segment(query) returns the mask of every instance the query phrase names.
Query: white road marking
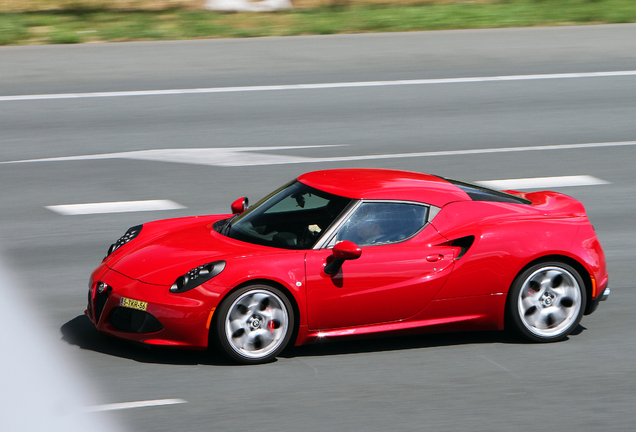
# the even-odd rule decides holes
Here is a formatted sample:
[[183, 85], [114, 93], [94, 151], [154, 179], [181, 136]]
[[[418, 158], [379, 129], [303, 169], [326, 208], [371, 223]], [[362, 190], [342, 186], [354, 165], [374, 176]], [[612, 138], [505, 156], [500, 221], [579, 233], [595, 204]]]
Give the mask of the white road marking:
[[277, 91], [370, 87], [417, 85], [455, 84], [460, 83], [472, 83], [561, 79], [636, 76], [636, 71], [631, 71], [617, 71], [582, 73], [540, 74], [501, 76], [452, 78], [379, 81], [327, 83], [284, 85], [254, 86], [225, 87], [157, 90], [75, 93], [27, 95], [0, 96], [0, 102], [32, 100], [70, 99], [89, 98], [178, 95], [246, 92]]
[[159, 406], [188, 403], [183, 399], [161, 399], [159, 400], [152, 400], [132, 402], [120, 403], [116, 403], [100, 405], [89, 407], [87, 409], [88, 412], [98, 412], [127, 409]]
[[135, 212], [182, 209], [186, 207], [169, 200], [146, 200], [144, 201], [134, 201], [112, 202], [77, 204], [44, 206], [48, 209], [63, 215], [80, 215], [110, 213]]
[[495, 189], [502, 190], [510, 189], [514, 190], [540, 188], [553, 188], [560, 187], [583, 186], [610, 184], [610, 182], [588, 175], [579, 175], [575, 176], [544, 177], [532, 178], [524, 178], [499, 180], [479, 181], [474, 183]]
[[37, 162], [54, 162], [111, 159], [126, 159], [193, 164], [215, 166], [241, 166], [312, 162], [312, 158], [265, 154], [251, 152], [260, 151], [285, 150], [339, 147], [338, 145], [316, 145], [314, 146], [286, 146], [252, 147], [208, 148], [182, 149], [161, 149], [102, 154], [76, 156], [48, 158], [1, 162], [0, 164], [28, 163]]
[[368, 160], [389, 159], [402, 158], [425, 157], [450, 156], [465, 155], [501, 153], [535, 151], [558, 150], [563, 150], [587, 148], [613, 147], [624, 146], [632, 146], [636, 145], [636, 141], [628, 141], [624, 142], [618, 142], [596, 143], [575, 144], [534, 146], [494, 148], [479, 149], [424, 152], [371, 155], [353, 156], [318, 158], [308, 158], [310, 162], [332, 162], [349, 161]]
[[308, 146], [250, 147], [221, 148], [177, 149], [164, 149], [76, 156], [23, 160], [0, 162], [2, 164], [91, 160], [112, 159], [125, 159], [155, 161], [226, 167], [255, 166], [288, 164], [338, 162], [423, 157], [451, 156], [536, 151], [563, 150], [631, 146], [636, 146], [636, 141], [532, 146], [440, 151], [368, 155], [325, 157], [310, 157], [267, 154], [260, 151], [331, 147], [335, 146]]

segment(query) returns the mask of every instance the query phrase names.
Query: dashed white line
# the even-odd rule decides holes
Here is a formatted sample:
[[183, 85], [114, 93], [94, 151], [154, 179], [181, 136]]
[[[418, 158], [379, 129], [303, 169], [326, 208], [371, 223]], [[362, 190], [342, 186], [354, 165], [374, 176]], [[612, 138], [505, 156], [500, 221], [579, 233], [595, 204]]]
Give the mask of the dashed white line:
[[144, 201], [132, 201], [110, 202], [94, 203], [44, 206], [48, 209], [62, 215], [81, 215], [111, 213], [133, 212], [150, 211], [182, 209], [186, 207], [169, 200], [146, 200]]
[[86, 409], [86, 411], [91, 412], [98, 412], [127, 409], [147, 407], [161, 406], [187, 403], [187, 401], [183, 399], [161, 399], [157, 400], [152, 400], [131, 402], [121, 403], [116, 403], [93, 406]]
[[225, 87], [157, 90], [74, 93], [28, 95], [0, 96], [0, 102], [37, 100], [120, 97], [177, 95], [246, 92], [305, 90], [347, 88], [392, 86], [449, 84], [538, 80], [613, 77], [636, 76], [636, 71], [616, 71], [580, 73], [541, 74], [501, 76], [428, 79], [381, 81], [349, 82], [283, 85]]
[[588, 175], [579, 175], [575, 176], [544, 177], [530, 178], [525, 178], [498, 180], [480, 181], [474, 183], [488, 187], [501, 190], [509, 189], [514, 190], [540, 188], [570, 187], [575, 186], [584, 186], [610, 184], [610, 182]]

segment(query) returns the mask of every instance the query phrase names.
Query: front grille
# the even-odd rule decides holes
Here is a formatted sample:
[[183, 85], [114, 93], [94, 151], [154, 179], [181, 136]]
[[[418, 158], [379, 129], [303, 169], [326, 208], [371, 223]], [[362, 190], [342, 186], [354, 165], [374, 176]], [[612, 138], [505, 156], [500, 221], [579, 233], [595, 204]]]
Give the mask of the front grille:
[[159, 331], [163, 329], [163, 327], [159, 320], [149, 313], [144, 311], [118, 306], [113, 309], [110, 318], [110, 323], [116, 330], [124, 332], [141, 333], [151, 333]]
[[96, 292], [95, 293], [95, 322], [98, 323], [105, 305], [108, 298], [112, 290], [113, 289], [109, 286], [100, 294], [98, 290], [99, 282], [95, 288]]
[[92, 306], [92, 287], [91, 287], [88, 292], [88, 304], [87, 308], [88, 312], [90, 318], [93, 319]]

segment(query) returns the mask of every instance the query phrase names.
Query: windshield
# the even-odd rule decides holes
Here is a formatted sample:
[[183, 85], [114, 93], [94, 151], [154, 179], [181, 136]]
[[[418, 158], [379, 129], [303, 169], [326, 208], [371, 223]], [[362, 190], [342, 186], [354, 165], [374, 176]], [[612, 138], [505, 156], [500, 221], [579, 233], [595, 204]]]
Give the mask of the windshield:
[[232, 220], [223, 232], [230, 238], [257, 244], [288, 249], [311, 249], [321, 236], [349, 204], [352, 199], [329, 194], [310, 187], [299, 182], [294, 181], [271, 194]]

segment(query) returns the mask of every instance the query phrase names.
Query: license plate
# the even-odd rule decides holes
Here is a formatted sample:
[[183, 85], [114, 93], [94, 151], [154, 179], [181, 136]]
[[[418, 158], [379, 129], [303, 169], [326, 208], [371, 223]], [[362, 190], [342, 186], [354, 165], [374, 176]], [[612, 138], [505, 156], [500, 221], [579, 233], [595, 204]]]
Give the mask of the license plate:
[[141, 301], [122, 297], [120, 302], [120, 306], [145, 311], [147, 307], [148, 303], [146, 302]]

